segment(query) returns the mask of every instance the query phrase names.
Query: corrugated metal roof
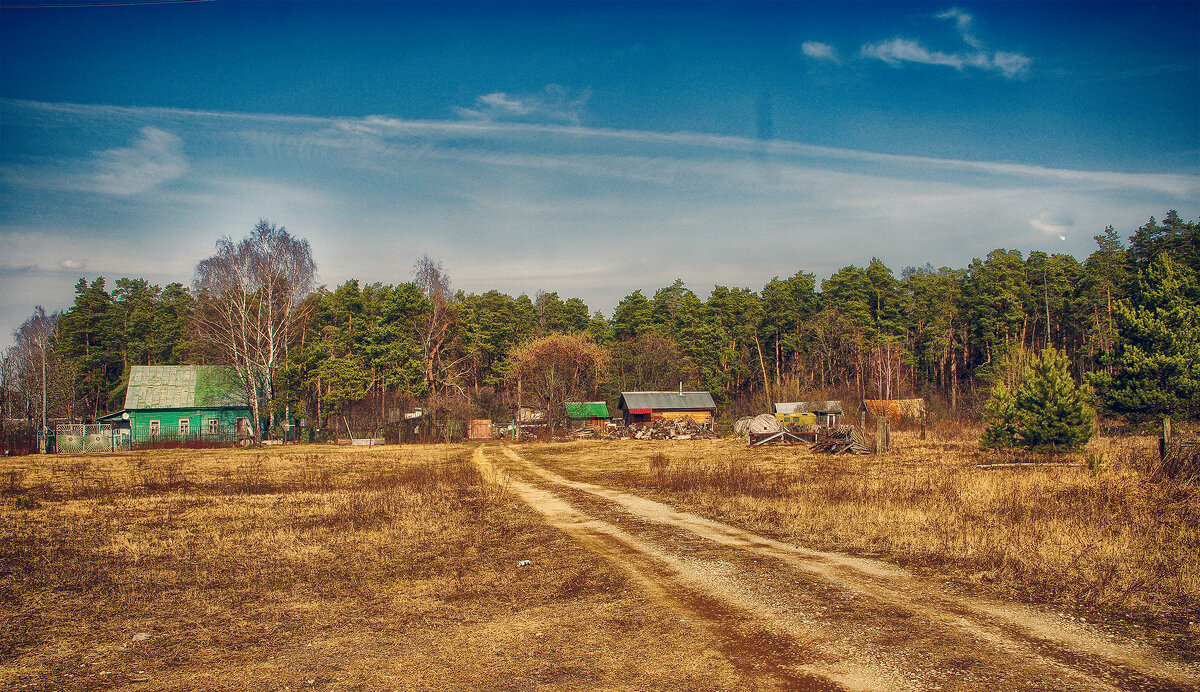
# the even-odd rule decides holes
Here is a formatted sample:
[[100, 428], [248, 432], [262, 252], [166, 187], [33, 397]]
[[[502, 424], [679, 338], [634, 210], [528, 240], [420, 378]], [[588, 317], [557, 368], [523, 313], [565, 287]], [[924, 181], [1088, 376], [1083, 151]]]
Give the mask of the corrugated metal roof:
[[606, 402], [601, 401], [599, 402], [565, 402], [564, 407], [569, 418], [577, 418], [581, 419], [594, 418], [606, 418], [610, 416], [607, 407]]
[[618, 407], [625, 410], [634, 409], [675, 410], [684, 409], [688, 410], [705, 409], [715, 411], [716, 406], [709, 392], [669, 392], [622, 392]]
[[808, 412], [830, 414], [839, 414], [843, 413], [842, 405], [840, 400], [796, 402], [775, 403], [775, 413], [804, 413]]
[[165, 366], [132, 366], [124, 408], [129, 409], [212, 408], [247, 406], [235, 371], [231, 368], [222, 366], [182, 365]]

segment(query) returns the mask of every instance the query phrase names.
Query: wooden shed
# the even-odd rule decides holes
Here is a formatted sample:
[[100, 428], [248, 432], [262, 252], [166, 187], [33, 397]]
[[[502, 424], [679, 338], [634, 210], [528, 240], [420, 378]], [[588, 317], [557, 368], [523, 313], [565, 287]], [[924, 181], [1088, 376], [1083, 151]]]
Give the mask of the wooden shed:
[[891, 419], [901, 419], [922, 420], [926, 414], [925, 400], [921, 398], [914, 399], [866, 400], [862, 401], [862, 408], [876, 417], [887, 417]]
[[606, 402], [600, 401], [592, 402], [565, 402], [564, 407], [567, 415], [568, 427], [572, 429], [579, 429], [589, 427], [598, 432], [603, 432], [609, 421], [609, 413]]
[[715, 421], [716, 406], [709, 392], [687, 392], [682, 390], [677, 392], [670, 391], [644, 392], [623, 392], [619, 398], [618, 407], [626, 424], [649, 423], [664, 419], [689, 418], [703, 426], [711, 428]]
[[472, 419], [469, 424], [468, 433], [468, 438], [473, 440], [478, 439], [493, 439], [493, 427], [491, 419]]

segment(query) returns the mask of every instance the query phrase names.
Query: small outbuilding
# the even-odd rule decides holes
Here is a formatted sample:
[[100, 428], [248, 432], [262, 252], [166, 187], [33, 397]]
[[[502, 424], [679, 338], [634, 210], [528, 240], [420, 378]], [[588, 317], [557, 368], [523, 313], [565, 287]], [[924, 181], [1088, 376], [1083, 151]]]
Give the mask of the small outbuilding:
[[618, 407], [626, 424], [650, 423], [665, 419], [669, 420], [687, 418], [706, 428], [712, 428], [715, 422], [716, 405], [709, 392], [687, 392], [681, 390], [677, 392], [670, 391], [642, 392], [623, 392], [619, 398]]
[[841, 400], [819, 400], [817, 401], [787, 402], [775, 403], [776, 418], [781, 422], [790, 423], [817, 424], [827, 427], [835, 427], [840, 425], [844, 413]]
[[591, 428], [598, 433], [603, 432], [609, 421], [609, 413], [606, 402], [599, 401], [591, 402], [565, 402], [564, 406], [567, 416], [568, 428], [573, 429]]
[[893, 419], [900, 419], [923, 420], [926, 414], [926, 407], [924, 398], [917, 398], [913, 399], [863, 400], [861, 408], [875, 417], [885, 417]]
[[233, 367], [206, 365], [171, 365], [167, 366], [133, 366], [127, 388], [124, 408], [101, 419], [116, 424], [118, 430], [126, 429], [131, 445], [149, 443], [170, 443], [231, 444], [254, 439], [253, 422], [243, 389]]

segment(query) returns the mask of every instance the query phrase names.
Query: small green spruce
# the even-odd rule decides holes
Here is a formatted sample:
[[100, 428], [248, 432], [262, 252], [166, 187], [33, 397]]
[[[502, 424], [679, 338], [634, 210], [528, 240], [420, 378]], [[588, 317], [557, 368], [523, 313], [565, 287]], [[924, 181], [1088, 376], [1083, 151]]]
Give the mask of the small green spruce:
[[979, 445], [985, 449], [1006, 449], [1015, 446], [1019, 420], [1017, 415], [1018, 411], [1015, 400], [1015, 392], [1002, 382], [993, 388], [989, 402], [985, 406], [984, 419], [986, 426]]
[[1052, 347], [1042, 351], [1015, 394], [1018, 423], [1016, 427], [1017, 445], [1033, 451], [1057, 453], [1079, 451], [1095, 432], [1095, 412], [1087, 402], [1085, 393], [1079, 389], [1069, 372], [1069, 360]]

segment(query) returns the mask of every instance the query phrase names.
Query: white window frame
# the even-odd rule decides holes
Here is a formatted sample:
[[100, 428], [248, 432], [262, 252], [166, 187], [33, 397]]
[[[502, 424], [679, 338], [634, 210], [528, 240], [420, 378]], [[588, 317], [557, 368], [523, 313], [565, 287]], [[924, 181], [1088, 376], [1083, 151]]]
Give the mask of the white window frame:
[[184, 436], [190, 434], [190, 418], [181, 418], [179, 420], [178, 429], [179, 435]]
[[156, 437], [160, 434], [161, 430], [161, 421], [157, 419], [152, 419], [148, 421], [148, 432], [151, 437]]
[[208, 434], [212, 436], [216, 436], [219, 432], [219, 418], [208, 418]]

